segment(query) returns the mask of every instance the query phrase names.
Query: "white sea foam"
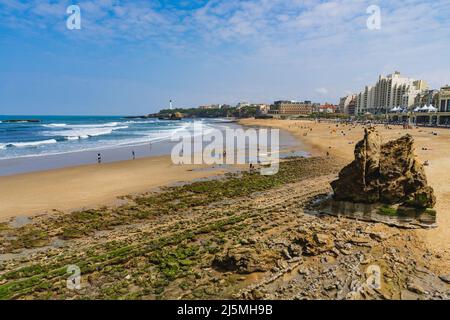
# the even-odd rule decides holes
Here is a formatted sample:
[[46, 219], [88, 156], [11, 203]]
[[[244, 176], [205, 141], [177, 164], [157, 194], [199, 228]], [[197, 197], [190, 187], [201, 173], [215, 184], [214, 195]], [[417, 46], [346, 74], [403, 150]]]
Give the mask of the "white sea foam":
[[42, 125], [45, 127], [50, 127], [48, 128], [57, 127], [64, 127], [68, 125], [64, 123], [52, 123], [54, 124]]
[[40, 145], [52, 144], [57, 143], [57, 140], [53, 139], [49, 139], [47, 140], [36, 141], [30, 142], [17, 142], [5, 143], [6, 147], [16, 147], [20, 148], [27, 147], [36, 147]]
[[146, 119], [143, 119], [139, 120], [129, 120], [122, 123], [131, 124], [143, 124], [158, 123], [159, 121], [154, 119], [150, 119], [144, 120]]
[[[69, 140], [82, 139], [86, 139], [90, 137], [94, 137], [99, 136], [111, 134], [113, 131], [128, 128], [128, 126], [120, 126], [116, 127], [106, 128], [97, 127], [79, 128], [69, 129], [57, 132], [59, 133], [57, 134], [65, 137], [65, 138]], [[49, 132], [51, 133], [46, 133], [49, 134], [54, 135], [55, 133], [53, 132]]]
[[[47, 129], [43, 126], [44, 131], [38, 134], [47, 136], [47, 140], [32, 142], [20, 142], [7, 144], [0, 143], [1, 154], [0, 159], [39, 156], [91, 150], [99, 150], [119, 147], [124, 146], [145, 145], [149, 143], [157, 143], [163, 141], [171, 141], [171, 137], [178, 136], [207, 135], [211, 134], [212, 129], [220, 128], [224, 125], [217, 123], [212, 124], [208, 121], [198, 121], [197, 124], [201, 123], [203, 129], [201, 133], [194, 131], [194, 124], [189, 121], [184, 121], [170, 122], [159, 125], [157, 120], [132, 120], [123, 122], [114, 122], [94, 124], [76, 124], [50, 123], [47, 124]], [[128, 128], [132, 128], [128, 130], [124, 130], [124, 135], [119, 135], [114, 139], [113, 131]], [[92, 137], [107, 136], [112, 134], [111, 139], [105, 138], [89, 139]], [[148, 131], [144, 123], [151, 123], [152, 121], [155, 125], [148, 125]], [[42, 144], [47, 144], [49, 146], [36, 147]], [[135, 132], [133, 123], [137, 123]]]
[[58, 131], [51, 130], [43, 132], [41, 134], [52, 137], [57, 136], [62, 136], [66, 140], [70, 140], [87, 139], [93, 137], [111, 134], [114, 130], [126, 129], [130, 126], [121, 125], [123, 126], [116, 126], [117, 122], [114, 123], [103, 124], [95, 125], [69, 125], [63, 126]]
[[73, 125], [69, 125], [69, 127], [74, 128], [99, 128], [112, 127], [116, 127], [120, 125], [120, 123], [118, 122], [109, 122], [111, 123], [97, 124], [87, 124]]
[[117, 122], [109, 122], [111, 123], [95, 124], [75, 124], [55, 123], [43, 125], [43, 127], [52, 128], [74, 128], [79, 129], [86, 128], [109, 128], [116, 127], [121, 125], [121, 123]]

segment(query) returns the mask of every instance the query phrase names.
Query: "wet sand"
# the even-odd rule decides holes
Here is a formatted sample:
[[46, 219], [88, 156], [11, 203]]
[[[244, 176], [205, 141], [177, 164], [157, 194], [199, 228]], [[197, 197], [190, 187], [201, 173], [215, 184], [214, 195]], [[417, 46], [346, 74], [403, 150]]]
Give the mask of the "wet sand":
[[48, 213], [54, 210], [63, 211], [70, 211], [88, 207], [96, 207], [100, 205], [112, 205], [117, 202], [117, 197], [135, 193], [145, 192], [157, 187], [181, 181], [187, 181], [219, 174], [224, 172], [224, 169], [196, 170], [206, 167], [197, 165], [181, 166], [173, 165], [169, 156], [156, 157], [102, 164], [87, 165], [4, 177], [0, 177], [0, 221], [18, 215], [30, 215]]
[[[219, 165], [174, 165], [169, 154], [174, 143], [170, 142], [166, 145], [158, 148], [152, 146], [152, 152], [165, 152], [166, 155], [139, 158], [135, 160], [118, 161], [100, 164], [92, 163], [96, 158], [96, 151], [87, 153], [46, 157], [33, 159], [40, 162], [35, 166], [42, 166], [46, 160], [53, 161], [52, 165], [60, 165], [66, 161], [69, 156], [78, 161], [82, 160], [90, 161], [90, 164], [4, 176], [0, 176], [0, 222], [16, 216], [26, 216], [49, 213], [53, 211], [73, 211], [86, 208], [114, 205], [119, 202], [117, 197], [133, 194], [142, 193], [167, 185], [220, 175], [235, 169]], [[103, 161], [125, 154], [129, 159], [132, 148], [136, 153], [138, 157], [145, 153], [141, 149], [148, 146], [122, 148], [118, 150], [102, 151]], [[282, 130], [280, 137], [281, 141], [281, 148], [285, 150], [298, 150], [303, 147], [298, 145], [296, 138]], [[26, 161], [19, 167], [30, 168], [27, 164], [30, 159], [17, 159], [16, 162]]]
[[[450, 130], [446, 129], [426, 128], [417, 128], [405, 130], [400, 126], [393, 126], [390, 130], [379, 124], [378, 128], [384, 142], [397, 138], [407, 133], [411, 134], [415, 140], [416, 153], [420, 161], [429, 161], [429, 166], [425, 167], [429, 184], [434, 188], [437, 199], [436, 209], [438, 213], [437, 220], [439, 228], [428, 230], [417, 230], [418, 235], [435, 251], [450, 256], [450, 147]], [[355, 129], [351, 126], [337, 127], [330, 123], [317, 123], [305, 120], [264, 120], [246, 119], [239, 122], [244, 125], [262, 125], [287, 130], [301, 141], [313, 155], [322, 156], [329, 152], [331, 156], [339, 158], [349, 162], [353, 159], [354, 146], [363, 136], [363, 127], [358, 125]], [[432, 135], [433, 131], [438, 135]], [[341, 132], [345, 132], [345, 137]]]

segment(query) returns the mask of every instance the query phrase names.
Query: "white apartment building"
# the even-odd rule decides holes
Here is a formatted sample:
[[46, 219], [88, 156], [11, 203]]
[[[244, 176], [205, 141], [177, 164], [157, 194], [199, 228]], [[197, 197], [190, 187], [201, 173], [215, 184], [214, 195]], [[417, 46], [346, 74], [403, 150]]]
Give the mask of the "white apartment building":
[[352, 101], [357, 98], [357, 95], [351, 94], [344, 97], [340, 98], [339, 108], [339, 112], [347, 114], [349, 114], [349, 106]]
[[415, 80], [401, 76], [400, 72], [396, 72], [385, 77], [380, 75], [377, 83], [373, 86], [366, 86], [364, 90], [357, 95], [357, 110], [359, 114], [363, 114], [369, 112], [373, 114], [383, 114], [395, 107], [411, 108], [414, 107], [415, 98], [420, 93], [428, 89], [427, 83], [423, 80]]

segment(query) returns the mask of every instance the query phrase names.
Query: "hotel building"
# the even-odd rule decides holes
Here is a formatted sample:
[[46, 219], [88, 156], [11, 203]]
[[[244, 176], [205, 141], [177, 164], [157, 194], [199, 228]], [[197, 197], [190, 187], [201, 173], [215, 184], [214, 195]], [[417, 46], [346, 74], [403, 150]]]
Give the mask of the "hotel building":
[[354, 114], [355, 110], [354, 107], [352, 111], [353, 113], [350, 112], [349, 107], [352, 102], [355, 102], [356, 104], [357, 95], [352, 94], [345, 97], [343, 97], [340, 99], [339, 108], [339, 112], [341, 113], [350, 114]]
[[411, 108], [414, 107], [416, 95], [428, 89], [428, 84], [423, 80], [416, 80], [402, 76], [398, 71], [384, 77], [380, 75], [376, 84], [372, 86], [366, 86], [364, 90], [357, 95], [357, 104], [356, 109], [358, 114], [363, 114], [368, 112], [374, 114], [384, 114], [395, 107]]
[[302, 102], [290, 101], [275, 101], [269, 113], [282, 116], [303, 116], [310, 115], [313, 111], [313, 104], [309, 101]]
[[447, 86], [442, 87], [438, 94], [438, 108], [439, 112], [450, 112], [450, 86], [447, 85]]
[[406, 122], [408, 121], [414, 124], [420, 124], [444, 126], [450, 126], [450, 86], [446, 85], [439, 90], [430, 90], [427, 92], [420, 94], [416, 97], [416, 104], [415, 108], [406, 113], [402, 112], [391, 112], [389, 115], [389, 120], [397, 122]]
[[414, 108], [419, 108], [430, 105], [438, 107], [439, 105], [439, 90], [427, 90], [425, 91], [420, 93], [415, 97]]

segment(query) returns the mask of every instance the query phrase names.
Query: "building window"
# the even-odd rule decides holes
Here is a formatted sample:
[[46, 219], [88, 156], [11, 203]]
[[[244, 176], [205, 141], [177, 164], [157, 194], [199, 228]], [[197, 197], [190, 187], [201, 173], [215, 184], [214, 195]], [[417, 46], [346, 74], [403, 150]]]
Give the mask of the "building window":
[[448, 100], [447, 101], [447, 112], [450, 112], [450, 99]]
[[441, 112], [445, 112], [445, 108], [446, 100], [441, 100], [441, 104], [440, 109]]

